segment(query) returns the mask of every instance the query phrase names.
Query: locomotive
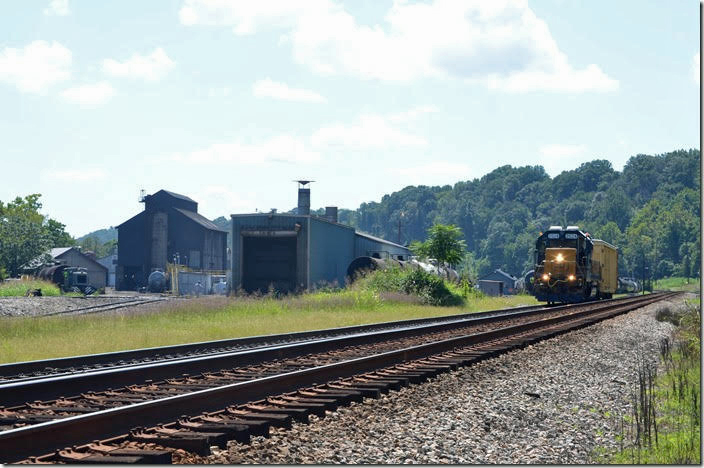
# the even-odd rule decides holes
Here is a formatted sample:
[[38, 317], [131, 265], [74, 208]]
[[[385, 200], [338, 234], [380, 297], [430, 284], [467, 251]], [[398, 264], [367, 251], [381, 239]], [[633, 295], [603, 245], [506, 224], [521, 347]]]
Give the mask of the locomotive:
[[537, 300], [553, 304], [558, 302], [567, 303], [580, 302], [596, 299], [607, 299], [612, 297], [618, 286], [618, 249], [604, 240], [594, 239], [587, 233], [582, 232], [577, 225], [564, 228], [552, 225], [548, 230], [540, 235], [536, 242], [534, 257], [535, 268], [534, 269], [532, 291]]

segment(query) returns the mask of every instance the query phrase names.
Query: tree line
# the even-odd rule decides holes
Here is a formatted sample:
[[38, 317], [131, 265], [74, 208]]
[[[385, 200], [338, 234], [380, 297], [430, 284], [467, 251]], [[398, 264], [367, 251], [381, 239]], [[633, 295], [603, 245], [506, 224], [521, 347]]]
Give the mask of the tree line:
[[619, 173], [607, 160], [595, 160], [551, 178], [542, 166], [500, 167], [480, 178], [444, 186], [410, 186], [383, 197], [380, 202], [363, 203], [357, 210], [340, 210], [339, 221], [377, 236], [408, 245], [424, 239], [429, 228], [436, 224], [452, 224], [462, 229], [468, 252], [459, 266], [475, 278], [499, 268], [516, 276], [532, 268], [534, 244], [540, 233], [552, 225], [576, 225], [596, 238], [606, 240], [619, 248], [619, 275], [641, 278], [643, 272], [655, 278], [676, 275], [690, 277], [699, 276], [701, 259], [700, 202], [700, 150], [690, 149], [655, 155], [641, 154], [631, 157]]

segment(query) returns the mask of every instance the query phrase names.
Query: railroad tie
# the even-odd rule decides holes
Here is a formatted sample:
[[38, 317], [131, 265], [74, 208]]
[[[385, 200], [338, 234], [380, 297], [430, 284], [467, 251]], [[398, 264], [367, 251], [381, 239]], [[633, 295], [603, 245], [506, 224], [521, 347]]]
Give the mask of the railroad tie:
[[326, 405], [322, 403], [307, 402], [302, 399], [292, 401], [290, 400], [272, 397], [266, 399], [266, 402], [277, 407], [288, 409], [301, 409], [308, 413], [321, 417], [325, 417]]
[[243, 405], [244, 409], [267, 414], [282, 414], [291, 416], [295, 421], [306, 423], [308, 422], [308, 410], [302, 408], [286, 407], [282, 407], [269, 404], [262, 400], [255, 402]]
[[319, 387], [299, 391], [298, 394], [307, 397], [322, 397], [324, 398], [329, 397], [338, 400], [343, 405], [349, 404], [353, 401], [358, 402], [362, 402], [364, 396], [361, 392], [353, 390], [337, 390]]
[[322, 405], [325, 410], [333, 411], [342, 404], [341, 399], [331, 398], [325, 398], [320, 395], [315, 396], [307, 395], [309, 396], [298, 394], [288, 394], [278, 397], [280, 399], [293, 402], [296, 402]]
[[359, 383], [359, 385], [349, 382], [338, 382], [336, 383], [326, 384], [324, 388], [333, 390], [334, 391], [342, 390], [343, 391], [354, 391], [360, 393], [364, 397], [379, 398], [382, 392], [378, 386], [373, 385], [369, 386]]
[[224, 421], [214, 422], [204, 422], [180, 419], [178, 422], [178, 427], [191, 431], [213, 433], [221, 433], [225, 434], [228, 440], [235, 440], [244, 443], [249, 442], [251, 432], [249, 426], [240, 424], [230, 423]]
[[258, 436], [269, 437], [269, 429], [272, 424], [266, 420], [247, 419], [235, 417], [230, 417], [224, 414], [219, 414], [216, 416], [212, 415], [198, 417], [197, 420], [204, 423], [211, 423], [235, 425], [245, 426], [251, 436]]
[[153, 429], [130, 431], [130, 439], [135, 441], [155, 444], [167, 447], [186, 450], [201, 455], [206, 455], [210, 454], [210, 447], [216, 445], [220, 447], [224, 447], [228, 439], [225, 433], [196, 432], [187, 430], [170, 430], [162, 428]]
[[287, 414], [266, 412], [255, 410], [246, 410], [235, 408], [227, 408], [227, 414], [247, 420], [264, 421], [275, 427], [291, 428], [292, 423], [292, 417]]

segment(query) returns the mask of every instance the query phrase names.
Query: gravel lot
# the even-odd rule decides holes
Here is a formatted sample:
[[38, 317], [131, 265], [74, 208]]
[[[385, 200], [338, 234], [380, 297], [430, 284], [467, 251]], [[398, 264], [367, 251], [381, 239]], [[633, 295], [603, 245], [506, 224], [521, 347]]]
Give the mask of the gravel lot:
[[138, 295], [135, 293], [131, 295], [90, 296], [84, 297], [58, 296], [23, 297], [0, 297], [0, 317], [38, 316], [59, 313], [74, 311], [77, 313], [83, 312], [79, 309], [95, 306], [104, 306], [115, 304], [128, 303], [137, 300], [144, 300], [159, 299], [159, 295]]
[[441, 375], [422, 385], [412, 385], [376, 400], [368, 399], [330, 413], [323, 420], [312, 416], [309, 425], [295, 424], [289, 431], [274, 429], [269, 439], [254, 437], [250, 446], [230, 441], [227, 450], [214, 449], [210, 457], [177, 456], [182, 463], [273, 463], [278, 464], [321, 463], [372, 463], [559, 464], [595, 463], [596, 447], [619, 448], [616, 441], [622, 414], [630, 414], [629, 393], [635, 379], [639, 356], [657, 361], [660, 340], [671, 333], [672, 325], [654, 320], [657, 303], [629, 314], [449, 373]]

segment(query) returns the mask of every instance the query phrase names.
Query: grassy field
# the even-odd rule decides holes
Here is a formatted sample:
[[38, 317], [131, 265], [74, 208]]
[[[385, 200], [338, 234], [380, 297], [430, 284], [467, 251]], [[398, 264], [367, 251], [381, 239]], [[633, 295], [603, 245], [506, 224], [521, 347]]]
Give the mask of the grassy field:
[[680, 291], [695, 292], [700, 290], [700, 278], [669, 277], [653, 281], [653, 288], [656, 289], [675, 290]]
[[241, 297], [231, 298], [210, 296], [144, 307], [140, 312], [117, 312], [109, 314], [63, 317], [57, 316], [41, 318], [0, 318], [0, 362], [4, 363], [192, 342], [328, 328], [424, 317], [431, 317], [496, 309], [537, 303], [532, 296], [514, 296], [469, 298], [463, 306], [443, 307], [418, 304], [416, 298], [392, 293], [380, 293], [352, 289], [335, 292], [320, 292], [281, 299]]
[[24, 296], [28, 289], [41, 289], [43, 295], [48, 296], [60, 296], [60, 289], [54, 284], [50, 282], [39, 280], [21, 280], [19, 281], [7, 281], [0, 283], [0, 297], [20, 296]]

